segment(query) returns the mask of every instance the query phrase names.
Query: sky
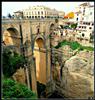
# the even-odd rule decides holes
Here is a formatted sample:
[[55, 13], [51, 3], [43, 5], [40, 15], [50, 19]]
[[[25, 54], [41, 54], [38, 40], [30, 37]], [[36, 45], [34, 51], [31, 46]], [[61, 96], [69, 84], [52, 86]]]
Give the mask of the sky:
[[[26, 9], [30, 6], [43, 5], [48, 7], [52, 9], [54, 8], [59, 11], [65, 11], [63, 12], [67, 13], [71, 11], [74, 11], [75, 7], [76, 7], [81, 4], [85, 2], [2, 2], [2, 16], [6, 16], [10, 13], [12, 16], [13, 14], [13, 12], [20, 10]], [[93, 5], [94, 5], [94, 2], [89, 2]]]

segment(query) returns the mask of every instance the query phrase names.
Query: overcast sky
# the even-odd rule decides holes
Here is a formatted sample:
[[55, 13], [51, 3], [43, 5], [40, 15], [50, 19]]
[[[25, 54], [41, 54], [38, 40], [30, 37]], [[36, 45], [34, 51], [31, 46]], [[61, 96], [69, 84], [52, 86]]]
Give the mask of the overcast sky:
[[[75, 8], [76, 7], [82, 3], [85, 3], [83, 2], [2, 2], [2, 14], [3, 16], [7, 16], [9, 14], [7, 13], [14, 14], [12, 13], [18, 10], [20, 10], [28, 8], [30, 6], [43, 5], [51, 8], [55, 8], [56, 10], [63, 11], [66, 13], [67, 13], [74, 10]], [[89, 2], [93, 5], [94, 5], [94, 2]]]

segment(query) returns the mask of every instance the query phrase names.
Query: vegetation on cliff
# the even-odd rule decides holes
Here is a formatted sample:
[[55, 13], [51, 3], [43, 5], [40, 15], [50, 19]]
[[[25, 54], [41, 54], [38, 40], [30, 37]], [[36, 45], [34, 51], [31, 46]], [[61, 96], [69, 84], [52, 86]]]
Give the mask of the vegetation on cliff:
[[76, 41], [72, 41], [72, 42], [64, 40], [64, 41], [58, 43], [58, 45], [54, 47], [57, 49], [63, 46], [68, 45], [70, 46], [72, 50], [74, 50], [78, 49], [80, 51], [84, 50], [93, 51], [95, 49], [93, 47], [87, 46], [83, 46], [77, 42]]
[[18, 69], [21, 67], [23, 67], [23, 65], [25, 62], [25, 61], [24, 57], [13, 51], [7, 48], [4, 48], [3, 51], [3, 56], [2, 54], [3, 58], [3, 65], [2, 63], [3, 69], [3, 73], [5, 77], [11, 77], [16, 71]]
[[11, 79], [3, 79], [3, 80], [2, 84], [3, 82], [2, 90], [3, 93], [2, 97], [7, 99], [8, 98], [16, 98], [14, 99], [19, 98], [37, 98], [36, 94], [34, 93], [25, 86], [25, 85], [18, 83], [15, 81]]

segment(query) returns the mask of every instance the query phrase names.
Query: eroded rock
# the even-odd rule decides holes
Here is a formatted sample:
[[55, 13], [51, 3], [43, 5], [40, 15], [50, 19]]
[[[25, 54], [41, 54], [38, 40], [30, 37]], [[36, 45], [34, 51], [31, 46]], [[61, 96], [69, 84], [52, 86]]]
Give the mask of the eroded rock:
[[63, 92], [66, 97], [73, 98], [81, 98], [86, 99], [90, 97], [93, 97], [94, 93], [94, 57], [93, 52], [87, 51], [82, 51], [80, 52], [66, 61], [63, 69], [63, 73], [62, 80], [65, 84], [65, 89], [63, 89]]
[[14, 73], [12, 77], [14, 80], [23, 84], [25, 84], [25, 75], [24, 68], [21, 68], [17, 70], [16, 73]]

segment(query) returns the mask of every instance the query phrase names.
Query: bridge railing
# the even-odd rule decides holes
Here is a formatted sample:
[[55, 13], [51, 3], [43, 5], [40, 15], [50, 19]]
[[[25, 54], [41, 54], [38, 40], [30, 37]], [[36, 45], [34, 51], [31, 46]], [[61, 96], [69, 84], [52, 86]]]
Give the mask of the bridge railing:
[[32, 22], [33, 21], [54, 21], [54, 19], [2, 19], [2, 23], [6, 23], [15, 22], [19, 22], [28, 21]]

